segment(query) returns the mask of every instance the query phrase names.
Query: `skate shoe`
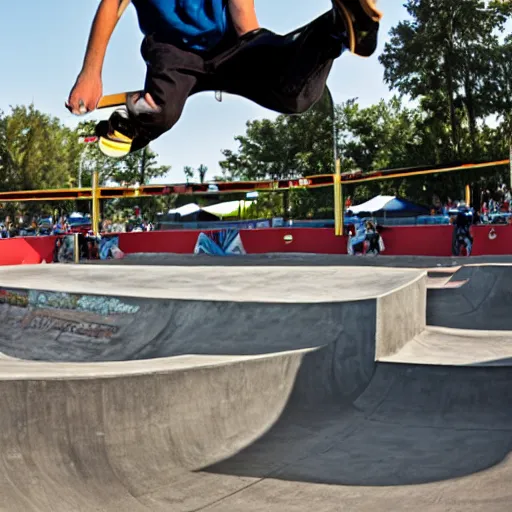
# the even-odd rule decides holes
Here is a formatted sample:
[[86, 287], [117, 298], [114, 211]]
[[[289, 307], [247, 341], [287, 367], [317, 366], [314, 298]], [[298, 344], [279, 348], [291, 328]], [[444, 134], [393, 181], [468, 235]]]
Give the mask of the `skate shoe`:
[[362, 57], [370, 57], [376, 50], [378, 39], [378, 31], [383, 13], [376, 6], [376, 0], [332, 0], [333, 6], [335, 13], [336, 19], [342, 22], [346, 36], [345, 45], [352, 53]]

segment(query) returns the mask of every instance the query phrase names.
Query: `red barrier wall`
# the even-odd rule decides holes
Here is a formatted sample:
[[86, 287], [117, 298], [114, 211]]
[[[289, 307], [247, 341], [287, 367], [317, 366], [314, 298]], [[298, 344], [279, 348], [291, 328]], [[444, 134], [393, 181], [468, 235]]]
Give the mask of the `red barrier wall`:
[[[249, 254], [266, 253], [310, 253], [333, 254], [346, 254], [347, 239], [344, 237], [335, 237], [333, 229], [313, 228], [294, 228], [290, 229], [282, 228], [271, 228], [269, 229], [263, 229], [245, 230], [241, 231], [241, 237], [245, 249]], [[285, 241], [285, 235], [290, 235], [293, 237], [292, 241]]]
[[29, 237], [25, 238], [0, 239], [0, 265], [38, 264], [44, 260], [48, 263], [52, 263], [56, 237]]
[[[474, 240], [472, 255], [476, 256], [485, 255], [512, 255], [512, 225], [496, 225], [494, 226], [488, 225], [473, 226], [472, 232]], [[496, 237], [493, 240], [489, 238], [491, 231], [495, 233]]]
[[[244, 247], [248, 254], [275, 253], [291, 253], [347, 254], [347, 237], [336, 237], [333, 230], [328, 228], [268, 228], [241, 230], [240, 233]], [[418, 227], [392, 227], [384, 229], [382, 233], [386, 249], [384, 254], [393, 255], [413, 255], [446, 256], [451, 255], [452, 230], [451, 226], [432, 226]], [[192, 254], [199, 231], [180, 231], [163, 231], [144, 233], [124, 233], [119, 235], [119, 248], [126, 253], [154, 252]], [[285, 241], [285, 235], [292, 235], [292, 241]]]
[[[267, 253], [287, 253], [294, 252], [328, 254], [346, 254], [347, 237], [335, 237], [333, 229], [309, 228], [268, 228], [264, 229], [241, 230], [240, 233], [245, 250], [250, 254]], [[453, 228], [450, 224], [440, 226], [400, 226], [383, 228], [382, 233], [386, 255], [417, 255], [447, 257], [451, 255]], [[120, 247], [125, 253], [154, 252], [192, 254], [199, 231], [191, 230], [177, 230], [143, 233], [124, 233], [119, 235]], [[507, 225], [487, 226], [489, 225], [472, 227], [474, 239], [473, 255], [497, 255], [512, 254], [512, 226]], [[498, 236], [493, 240], [489, 240], [489, 233], [492, 228]], [[285, 235], [292, 235], [293, 239], [290, 243], [284, 240]]]
[[[278, 252], [298, 252], [335, 254], [346, 253], [346, 238], [336, 237], [332, 229], [303, 228], [297, 229], [272, 228], [256, 229], [241, 230], [240, 233], [245, 250], [250, 254]], [[144, 252], [157, 253], [169, 253], [192, 254], [200, 231], [176, 230], [174, 231], [167, 231], [124, 233], [119, 234], [119, 248], [127, 254]], [[293, 235], [293, 239], [290, 243], [284, 240], [285, 235]]]
[[417, 255], [430, 256], [450, 256], [452, 251], [452, 245], [453, 227], [448, 225], [443, 225], [439, 226], [408, 226], [383, 228], [381, 232], [385, 246], [385, 255], [404, 255], [413, 256]]
[[[269, 228], [265, 229], [241, 230], [240, 233], [245, 250], [250, 254], [267, 253], [293, 253], [346, 254], [347, 237], [335, 237], [333, 229], [303, 228]], [[451, 256], [453, 226], [404, 226], [383, 228], [382, 233], [387, 255]], [[165, 253], [192, 254], [200, 231], [192, 230], [178, 230], [174, 231], [163, 231], [119, 234], [119, 248], [126, 253]], [[37, 264], [43, 261], [52, 262], [56, 237], [30, 237], [0, 240], [0, 265]], [[473, 255], [501, 255], [512, 254], [512, 225], [482, 225], [471, 228], [474, 238]], [[285, 235], [292, 235], [292, 240], [285, 240]], [[492, 231], [497, 237], [488, 238]]]
[[160, 231], [146, 232], [124, 233], [119, 233], [119, 248], [124, 252], [128, 254], [135, 253], [167, 253], [192, 254], [200, 231], [192, 230], [176, 230], [174, 231]]

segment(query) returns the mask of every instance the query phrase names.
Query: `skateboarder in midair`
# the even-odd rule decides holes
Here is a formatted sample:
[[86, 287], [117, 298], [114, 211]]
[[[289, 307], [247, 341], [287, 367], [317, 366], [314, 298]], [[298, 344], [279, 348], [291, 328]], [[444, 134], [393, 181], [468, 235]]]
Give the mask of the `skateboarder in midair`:
[[[332, 8], [307, 25], [285, 35], [279, 35], [259, 25], [253, 0], [132, 0], [144, 38], [140, 50], [147, 67], [144, 91], [127, 96], [126, 108], [114, 111], [109, 120], [100, 122], [96, 129], [102, 150], [113, 156], [122, 156], [141, 149], [173, 127], [179, 119], [188, 97], [202, 91], [222, 91], [244, 97], [268, 109], [285, 114], [299, 114], [308, 110], [322, 97], [333, 62], [346, 50], [363, 57], [369, 57], [375, 52], [382, 13], [376, 8], [376, 0], [332, 0]], [[70, 93], [67, 106], [72, 113], [81, 114], [95, 109], [102, 95], [102, 67], [108, 43], [117, 23], [120, 0], [101, 0], [92, 26], [82, 69]]]

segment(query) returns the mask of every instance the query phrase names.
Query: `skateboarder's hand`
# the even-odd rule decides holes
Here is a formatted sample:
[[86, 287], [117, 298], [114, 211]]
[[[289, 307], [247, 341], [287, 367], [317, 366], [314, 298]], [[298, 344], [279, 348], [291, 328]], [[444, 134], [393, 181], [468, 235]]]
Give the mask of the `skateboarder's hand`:
[[95, 110], [98, 103], [102, 96], [102, 83], [101, 76], [94, 74], [80, 74], [70, 93], [66, 106], [70, 112], [76, 115], [82, 115]]

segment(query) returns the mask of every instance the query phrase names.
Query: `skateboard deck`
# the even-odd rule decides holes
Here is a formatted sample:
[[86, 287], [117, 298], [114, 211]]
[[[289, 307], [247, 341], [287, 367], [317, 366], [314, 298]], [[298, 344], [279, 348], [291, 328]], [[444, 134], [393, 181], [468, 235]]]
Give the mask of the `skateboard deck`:
[[113, 108], [126, 105], [126, 101], [129, 94], [132, 94], [132, 92], [123, 92], [104, 96], [100, 99], [96, 108], [98, 109]]
[[128, 6], [130, 5], [131, 1], [132, 0], [121, 0], [118, 11], [118, 18], [122, 18], [121, 17]]

